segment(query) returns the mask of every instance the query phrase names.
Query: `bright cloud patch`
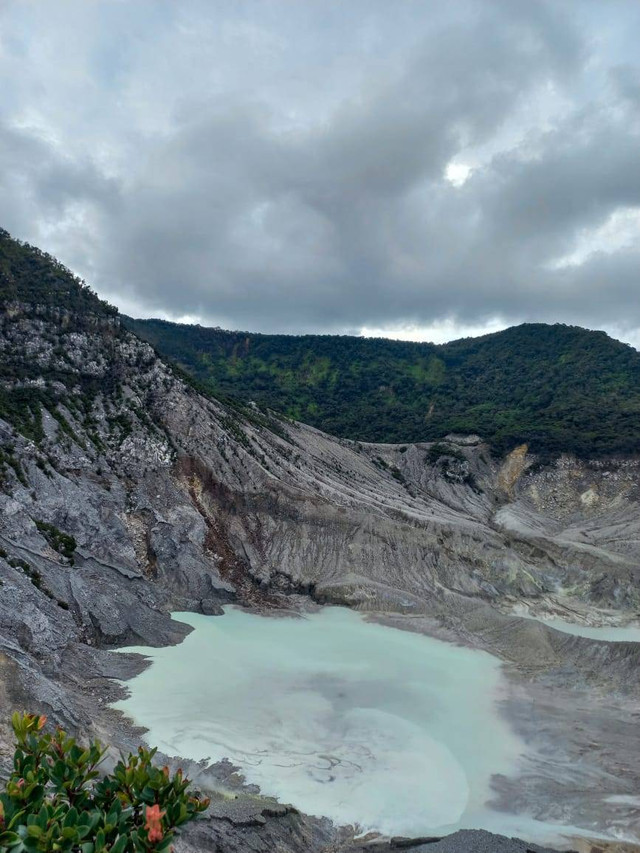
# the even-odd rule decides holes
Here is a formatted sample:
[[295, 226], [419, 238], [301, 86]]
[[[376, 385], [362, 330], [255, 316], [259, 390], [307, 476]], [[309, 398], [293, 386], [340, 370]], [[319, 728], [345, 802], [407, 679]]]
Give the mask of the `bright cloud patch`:
[[450, 162], [445, 169], [445, 177], [450, 183], [457, 187], [462, 186], [466, 181], [470, 175], [472, 170], [470, 166], [462, 163], [458, 163]]

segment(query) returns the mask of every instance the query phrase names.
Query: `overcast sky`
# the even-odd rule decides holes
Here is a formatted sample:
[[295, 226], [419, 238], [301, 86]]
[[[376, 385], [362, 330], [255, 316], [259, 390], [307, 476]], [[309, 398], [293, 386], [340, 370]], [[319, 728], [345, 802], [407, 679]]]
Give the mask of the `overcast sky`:
[[0, 226], [55, 254], [125, 312], [256, 331], [369, 333], [442, 340], [526, 321], [566, 322], [604, 329], [638, 346], [640, 339], [640, 4], [636, 0], [219, 0], [0, 0]]

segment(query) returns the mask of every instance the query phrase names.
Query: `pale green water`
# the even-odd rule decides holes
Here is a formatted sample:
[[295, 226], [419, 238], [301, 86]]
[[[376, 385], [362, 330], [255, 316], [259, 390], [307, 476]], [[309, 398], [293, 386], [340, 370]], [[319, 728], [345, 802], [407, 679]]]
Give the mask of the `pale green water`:
[[564, 633], [599, 640], [611, 642], [640, 642], [640, 626], [630, 625], [621, 627], [611, 626], [604, 626], [598, 627], [569, 622], [558, 618], [544, 618], [525, 615], [524, 618], [532, 619]]
[[512, 773], [523, 747], [496, 710], [502, 684], [500, 661], [487, 654], [365, 621], [360, 615], [343, 608], [328, 608], [304, 618], [265, 618], [229, 606], [221, 618], [186, 613], [173, 614], [196, 629], [179, 645], [162, 649], [134, 648], [152, 659], [152, 666], [130, 682], [131, 697], [115, 706], [149, 730], [147, 740], [167, 753], [197, 760], [227, 758], [242, 769], [247, 781], [309, 813], [328, 816], [340, 824], [353, 823], [388, 834], [415, 835], [471, 827], [549, 836], [549, 832], [533, 832], [531, 823], [487, 810], [492, 773]]

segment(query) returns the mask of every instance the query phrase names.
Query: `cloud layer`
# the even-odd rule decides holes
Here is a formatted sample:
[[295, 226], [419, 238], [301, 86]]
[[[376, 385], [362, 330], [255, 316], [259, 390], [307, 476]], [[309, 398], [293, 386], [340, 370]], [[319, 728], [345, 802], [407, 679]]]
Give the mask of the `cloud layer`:
[[640, 6], [633, 0], [601, 4], [587, 0], [471, 0], [439, 5], [428, 0], [304, 0], [183, 0], [142, 0], [134, 4], [113, 0], [4, 0], [0, 12], [0, 225], [56, 254], [127, 311], [265, 331], [333, 331], [432, 326], [444, 321], [456, 328], [532, 320], [572, 322], [615, 330], [632, 340], [640, 324], [640, 71], [634, 34], [640, 32]]

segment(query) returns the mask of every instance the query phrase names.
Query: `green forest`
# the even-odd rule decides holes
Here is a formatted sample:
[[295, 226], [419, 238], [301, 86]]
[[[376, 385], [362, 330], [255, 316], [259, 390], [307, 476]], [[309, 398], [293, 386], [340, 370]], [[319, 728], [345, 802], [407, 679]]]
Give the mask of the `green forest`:
[[640, 446], [640, 353], [602, 333], [565, 325], [525, 324], [483, 337], [464, 339], [441, 345], [344, 336], [313, 335], [293, 336], [234, 332], [155, 320], [126, 320], [129, 327], [218, 396], [268, 407], [339, 436], [365, 441], [400, 442], [437, 440], [448, 433], [478, 433], [500, 454], [525, 441], [537, 453], [554, 455], [565, 451], [585, 456], [635, 453]]

